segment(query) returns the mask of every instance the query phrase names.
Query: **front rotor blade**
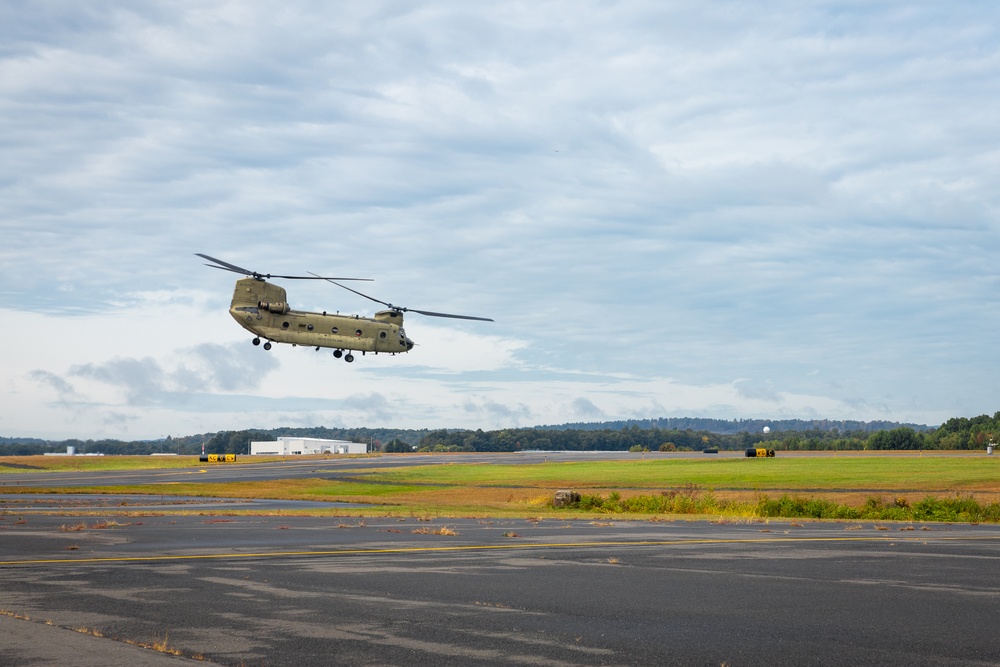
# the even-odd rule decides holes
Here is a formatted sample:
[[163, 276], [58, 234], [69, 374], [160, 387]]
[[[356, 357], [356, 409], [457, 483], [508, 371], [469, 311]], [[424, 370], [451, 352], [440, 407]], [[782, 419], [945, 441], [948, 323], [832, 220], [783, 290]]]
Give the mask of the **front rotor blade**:
[[300, 276], [274, 275], [268, 274], [266, 278], [293, 279], [302, 279], [321, 280], [334, 281], [338, 280], [357, 281], [366, 281], [370, 282], [374, 279], [351, 278], [343, 277], [327, 277], [319, 276], [314, 274], [309, 276]]
[[[494, 320], [490, 318], [443, 313], [394, 306], [390, 303], [382, 301], [353, 289], [335, 282], [336, 279], [328, 278], [323, 278], [326, 280], [358, 295], [397, 311], [404, 312], [412, 312], [428, 316], [457, 319], [494, 322]], [[311, 275], [321, 278], [315, 274]]]
[[413, 309], [402, 308], [401, 310], [409, 312], [413, 312], [428, 316], [447, 318], [482, 321], [494, 322], [494, 319], [489, 318], [443, 313]]
[[346, 290], [368, 299], [372, 301], [383, 305], [389, 308], [393, 308], [392, 304], [382, 301], [336, 282], [338, 279], [323, 277], [313, 273], [309, 272], [315, 279], [322, 279], [332, 283]]

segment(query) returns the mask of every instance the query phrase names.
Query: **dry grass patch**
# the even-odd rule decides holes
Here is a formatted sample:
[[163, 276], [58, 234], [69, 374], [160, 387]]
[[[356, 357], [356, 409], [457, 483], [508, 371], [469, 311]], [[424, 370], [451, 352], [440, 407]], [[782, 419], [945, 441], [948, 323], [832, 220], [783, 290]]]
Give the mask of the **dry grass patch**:
[[74, 631], [83, 634], [87, 634], [95, 637], [102, 638], [104, 637], [103, 633], [97, 629], [81, 627], [72, 628]]
[[438, 528], [423, 527], [412, 530], [411, 533], [416, 534], [428, 534], [450, 536], [457, 536], [458, 532], [451, 528], [446, 526]]
[[85, 522], [75, 523], [71, 526], [64, 524], [59, 527], [59, 533], [80, 533], [87, 529], [96, 530], [104, 530], [110, 528], [120, 528], [124, 526], [130, 526], [133, 524], [127, 523], [120, 523], [112, 519], [106, 519], [103, 521], [98, 521], [89, 525]]
[[536, 507], [548, 505], [552, 498], [551, 494], [541, 495], [536, 488], [515, 488], [517, 489], [471, 486], [467, 487], [435, 487], [425, 488], [416, 493], [408, 492], [397, 493], [392, 496], [392, 501], [407, 505], [426, 506], [445, 506], [455, 508], [467, 508], [471, 510], [477, 510], [493, 508], [500, 509], [509, 509], [513, 506], [532, 506]]
[[168, 637], [166, 633], [162, 641], [156, 640], [150, 644], [140, 643], [136, 643], [136, 645], [152, 649], [158, 652], [179, 656], [183, 655], [182, 651], [172, 648], [168, 646]]

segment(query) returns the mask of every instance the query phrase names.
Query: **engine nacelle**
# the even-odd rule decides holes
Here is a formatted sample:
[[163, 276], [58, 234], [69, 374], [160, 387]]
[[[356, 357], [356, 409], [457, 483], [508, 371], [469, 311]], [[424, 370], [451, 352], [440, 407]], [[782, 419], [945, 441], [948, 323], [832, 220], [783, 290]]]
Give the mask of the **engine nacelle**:
[[397, 310], [384, 310], [376, 313], [374, 318], [376, 321], [385, 322], [401, 326], [403, 321], [403, 315], [401, 311]]
[[259, 302], [258, 307], [268, 312], [278, 314], [284, 314], [288, 313], [290, 309], [287, 302]]

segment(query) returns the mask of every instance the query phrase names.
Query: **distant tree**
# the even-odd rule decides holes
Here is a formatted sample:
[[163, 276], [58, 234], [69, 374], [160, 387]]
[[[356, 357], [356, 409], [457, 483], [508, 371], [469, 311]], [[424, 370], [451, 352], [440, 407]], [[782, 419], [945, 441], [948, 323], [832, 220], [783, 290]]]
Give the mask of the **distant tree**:
[[872, 450], [911, 450], [920, 449], [923, 443], [922, 437], [909, 427], [900, 427], [886, 431], [880, 431], [872, 434], [867, 441], [866, 448]]
[[412, 446], [398, 439], [394, 439], [387, 443], [382, 447], [382, 451], [388, 453], [408, 453], [414, 451]]

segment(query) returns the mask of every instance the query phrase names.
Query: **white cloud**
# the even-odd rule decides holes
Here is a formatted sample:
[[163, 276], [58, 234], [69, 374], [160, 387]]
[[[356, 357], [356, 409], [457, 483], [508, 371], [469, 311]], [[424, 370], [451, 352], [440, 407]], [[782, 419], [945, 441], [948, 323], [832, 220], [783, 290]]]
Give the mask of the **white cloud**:
[[[996, 410], [994, 337], [1000, 321], [997, 126], [997, 10], [974, 6], [810, 5], [777, 1], [696, 6], [667, 3], [457, 3], [332, 5], [201, 2], [8, 7], [0, 24], [0, 230], [0, 280], [8, 312], [10, 356], [1, 385], [12, 402], [0, 430], [30, 435], [59, 423], [77, 435], [149, 434], [283, 420], [483, 427], [629, 416], [809, 416], [927, 422]], [[407, 315], [407, 332], [420, 344], [407, 356], [360, 358], [351, 366], [310, 350], [259, 351], [226, 314], [233, 276], [201, 267], [200, 251], [267, 273], [318, 272], [376, 278], [369, 294], [413, 307], [494, 317], [497, 323], [446, 323]], [[289, 284], [292, 307], [364, 313], [371, 303], [327, 285]]]

